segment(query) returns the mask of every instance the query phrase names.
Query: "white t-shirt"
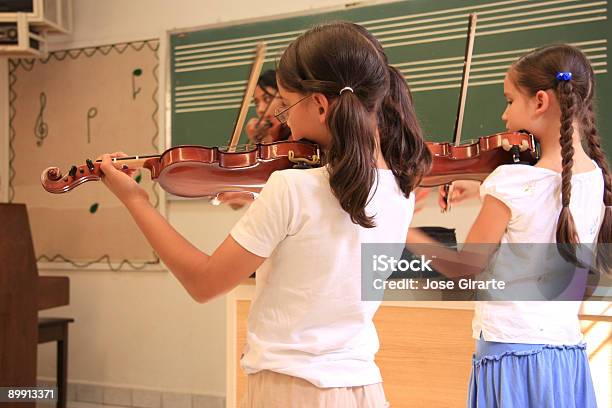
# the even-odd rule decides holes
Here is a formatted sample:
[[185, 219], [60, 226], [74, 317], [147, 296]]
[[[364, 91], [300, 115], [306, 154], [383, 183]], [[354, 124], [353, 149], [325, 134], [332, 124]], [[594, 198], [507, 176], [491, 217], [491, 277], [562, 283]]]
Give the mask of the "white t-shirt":
[[[561, 209], [561, 174], [548, 169], [519, 164], [499, 166], [483, 183], [480, 189], [481, 196], [490, 195], [503, 202], [511, 211], [511, 219], [501, 241], [500, 251], [505, 251], [504, 243], [555, 243], [557, 222]], [[580, 302], [572, 301], [478, 301], [472, 326], [474, 339], [482, 337], [488, 341], [514, 343], [570, 345], [579, 343], [582, 338], [578, 317]], [[604, 184], [602, 170], [593, 162], [596, 169], [573, 175], [570, 206], [581, 243], [595, 243], [603, 217], [603, 204]], [[531, 255], [529, 261], [533, 264], [525, 267], [525, 271], [517, 270], [517, 274], [525, 273], [533, 276], [514, 276], [517, 281], [523, 281], [525, 291], [535, 287], [538, 274], [546, 273], [539, 265], [545, 267], [546, 263], [542, 258]], [[490, 273], [494, 278], [496, 274], [494, 263]], [[546, 245], [534, 245], [536, 251]], [[512, 277], [496, 276], [502, 280]], [[500, 255], [498, 261], [503, 262]]]
[[414, 195], [404, 198], [390, 170], [378, 169], [378, 186], [374, 185], [366, 214], [375, 216], [376, 228], [364, 228], [352, 222], [331, 191], [327, 169], [323, 167], [308, 170], [293, 169], [273, 172], [259, 197], [231, 231], [231, 236], [248, 251], [267, 258], [257, 271], [255, 296], [250, 309], [245, 347], [241, 365], [247, 374], [268, 370], [302, 378], [319, 387], [346, 387], [378, 383], [383, 380], [373, 358], [379, 347], [378, 337], [372, 319], [381, 302], [361, 301], [361, 243], [378, 243], [404, 242], [414, 210]]

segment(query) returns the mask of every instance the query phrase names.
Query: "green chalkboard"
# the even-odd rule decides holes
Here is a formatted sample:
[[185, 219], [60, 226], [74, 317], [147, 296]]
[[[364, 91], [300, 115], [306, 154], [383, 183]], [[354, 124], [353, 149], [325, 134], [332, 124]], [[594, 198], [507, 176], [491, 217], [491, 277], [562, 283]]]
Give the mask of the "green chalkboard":
[[[170, 33], [171, 59], [172, 109], [171, 119], [172, 144], [226, 145], [231, 135], [258, 41], [265, 41], [269, 47], [263, 70], [273, 68], [283, 50], [294, 38], [314, 24], [338, 20], [354, 21], [365, 26], [382, 42], [392, 65], [401, 69], [413, 92], [415, 105], [428, 141], [451, 141], [454, 126], [466, 38], [468, 15], [471, 11], [479, 14], [462, 138], [466, 140], [503, 130], [504, 125], [500, 118], [505, 105], [503, 94], [503, 78], [508, 65], [530, 49], [549, 43], [562, 42], [574, 44], [583, 50], [590, 59], [596, 71], [599, 127], [609, 158], [612, 152], [611, 132], [612, 82], [607, 71], [607, 47], [612, 30], [608, 20], [607, 1], [584, 1], [568, 0], [546, 1], [516, 0], [497, 1], [487, 0], [413, 0], [371, 5], [348, 6], [334, 11], [231, 24], [225, 26]], [[252, 107], [248, 117], [256, 115]]]

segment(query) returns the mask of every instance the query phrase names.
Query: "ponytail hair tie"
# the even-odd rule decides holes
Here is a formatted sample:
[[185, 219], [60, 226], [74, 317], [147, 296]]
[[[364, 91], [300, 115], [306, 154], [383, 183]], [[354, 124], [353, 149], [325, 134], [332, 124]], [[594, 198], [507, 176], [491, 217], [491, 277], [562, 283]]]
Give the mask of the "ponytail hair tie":
[[558, 81], [570, 81], [572, 78], [572, 73], [570, 72], [558, 72], [556, 75], [557, 82]]
[[345, 86], [347, 87], [342, 88], [339, 93], [339, 95], [343, 95], [341, 94], [345, 91], [351, 91], [349, 92], [354, 93], [353, 89], [351, 87]]

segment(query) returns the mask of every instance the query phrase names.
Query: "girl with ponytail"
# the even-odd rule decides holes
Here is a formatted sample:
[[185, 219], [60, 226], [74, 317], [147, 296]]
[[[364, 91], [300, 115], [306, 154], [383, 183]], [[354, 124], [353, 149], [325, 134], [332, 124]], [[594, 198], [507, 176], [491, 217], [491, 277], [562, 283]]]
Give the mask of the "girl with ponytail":
[[341, 206], [350, 216], [352, 221], [367, 229], [375, 226], [373, 215], [366, 215], [365, 206], [375, 182], [378, 168], [388, 169], [394, 175], [398, 187], [406, 198], [418, 185], [421, 178], [431, 167], [431, 157], [422, 137], [406, 82], [396, 69], [388, 65], [387, 58], [377, 40], [361, 26], [348, 23], [336, 23], [314, 28], [290, 45], [282, 56], [278, 70], [278, 87], [287, 107], [280, 107], [277, 117], [289, 124], [295, 141], [305, 137], [324, 147], [330, 187]]
[[241, 366], [249, 376], [243, 407], [308, 407], [379, 408], [387, 406], [380, 372], [374, 360], [378, 347], [378, 338], [372, 319], [381, 302], [361, 300], [361, 243], [404, 242], [414, 209], [414, 190], [431, 166], [431, 157], [423, 140], [406, 83], [398, 72], [389, 66], [381, 46], [366, 30], [355, 24], [339, 22], [315, 27], [297, 38], [282, 55], [277, 70], [278, 90], [283, 106], [278, 108], [275, 116], [290, 127], [293, 139], [309, 138], [323, 149], [325, 162], [322, 167], [304, 170], [292, 169], [273, 173], [261, 193], [216, 251], [210, 256], [192, 246], [163, 219], [148, 202], [146, 194], [132, 179], [111, 165], [111, 155], [105, 155], [102, 166], [105, 183], [126, 206], [160, 257], [195, 299], [202, 302], [229, 291], [256, 270], [256, 295], [251, 306]]
[[[466, 239], [466, 244], [516, 244], [533, 247], [553, 244], [565, 260], [582, 268], [586, 259], [578, 248], [580, 244], [596, 244], [595, 270], [599, 273], [611, 273], [610, 245], [612, 238], [612, 183], [610, 170], [601, 146], [594, 119], [595, 76], [589, 61], [581, 51], [569, 45], [551, 45], [534, 50], [521, 58], [509, 68], [504, 81], [504, 94], [508, 103], [502, 117], [509, 131], [530, 130], [541, 143], [541, 158], [535, 166], [515, 164], [498, 167], [481, 185], [482, 208]], [[574, 407], [589, 408], [597, 406], [585, 348], [578, 318], [580, 301], [478, 301], [472, 325], [476, 344], [469, 395], [468, 407]], [[500, 248], [498, 256], [489, 266], [492, 277], [504, 276], [517, 279], [523, 291], [539, 288], [558, 272], [559, 264], [548, 260], [533, 260], [540, 268], [531, 268], [531, 259], [511, 269], [515, 276], [496, 270], [505, 248]], [[419, 233], [410, 231], [409, 242], [430, 243]], [[473, 184], [461, 183], [463, 200]], [[582, 299], [581, 294], [572, 296], [572, 300]]]

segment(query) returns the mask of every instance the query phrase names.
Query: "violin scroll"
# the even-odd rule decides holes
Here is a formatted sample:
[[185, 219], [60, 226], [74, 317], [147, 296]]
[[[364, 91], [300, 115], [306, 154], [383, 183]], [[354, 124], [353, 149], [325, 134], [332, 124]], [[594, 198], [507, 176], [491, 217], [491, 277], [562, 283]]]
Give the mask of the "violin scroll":
[[60, 172], [59, 168], [55, 167], [51, 167], [44, 170], [41, 179], [44, 180], [46, 176], [46, 178], [51, 181], [56, 181], [62, 178], [61, 172]]
[[[56, 194], [65, 193], [70, 191], [82, 184], [89, 181], [100, 181], [103, 173], [100, 168], [101, 160], [95, 161], [86, 158], [85, 164], [79, 166], [73, 165], [65, 176], [58, 167], [50, 167], [44, 170], [41, 175], [41, 184], [46, 191]], [[122, 163], [115, 158], [113, 162], [116, 168], [127, 173], [135, 167], [129, 165], [127, 161]]]
[[65, 176], [58, 167], [50, 167], [44, 170], [41, 175], [41, 184], [46, 191], [57, 194], [67, 192], [88, 181], [95, 181], [100, 180], [100, 175], [99, 164], [95, 165], [91, 163], [93, 170], [88, 163], [81, 166], [73, 165]]

